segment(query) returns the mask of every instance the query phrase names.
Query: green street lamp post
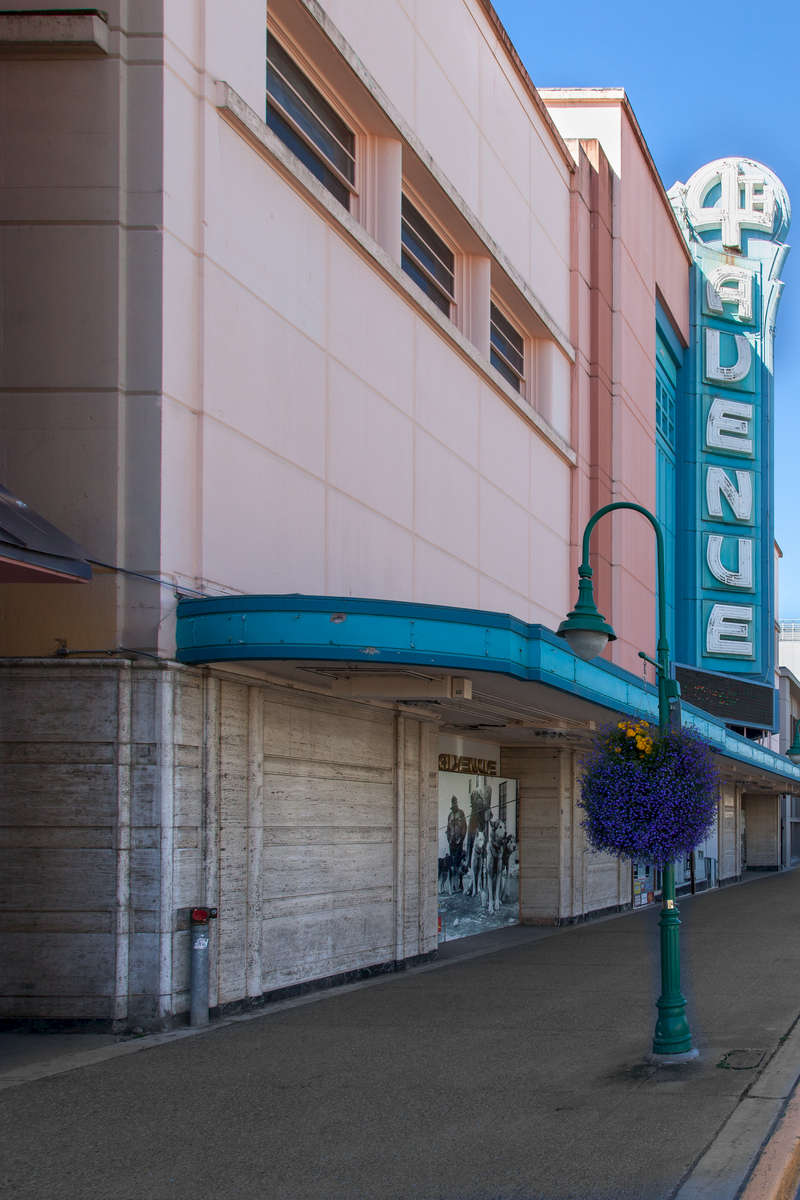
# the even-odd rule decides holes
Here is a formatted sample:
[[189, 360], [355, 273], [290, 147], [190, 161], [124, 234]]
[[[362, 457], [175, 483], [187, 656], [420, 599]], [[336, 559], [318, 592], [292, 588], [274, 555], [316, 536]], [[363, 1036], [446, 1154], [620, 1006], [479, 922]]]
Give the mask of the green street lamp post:
[[[669, 649], [666, 633], [665, 563], [663, 535], [659, 522], [645, 507], [624, 501], [603, 506], [589, 519], [583, 535], [582, 560], [579, 569], [579, 596], [575, 606], [557, 630], [578, 656], [588, 660], [600, 654], [608, 642], [617, 636], [598, 610], [594, 600], [589, 551], [590, 535], [598, 521], [607, 514], [617, 509], [629, 509], [646, 516], [655, 531], [657, 551], [658, 630], [656, 661], [640, 650], [640, 657], [655, 666], [658, 686], [659, 732], [663, 737], [670, 725], [671, 703], [677, 703], [680, 694], [677, 682], [671, 679]], [[680, 990], [680, 920], [675, 898], [675, 864], [671, 862], [663, 865], [663, 905], [660, 916], [661, 994], [657, 1002], [658, 1014], [653, 1041], [653, 1055], [674, 1061], [697, 1057], [698, 1051], [692, 1047], [692, 1039], [686, 1012], [686, 1001]]]

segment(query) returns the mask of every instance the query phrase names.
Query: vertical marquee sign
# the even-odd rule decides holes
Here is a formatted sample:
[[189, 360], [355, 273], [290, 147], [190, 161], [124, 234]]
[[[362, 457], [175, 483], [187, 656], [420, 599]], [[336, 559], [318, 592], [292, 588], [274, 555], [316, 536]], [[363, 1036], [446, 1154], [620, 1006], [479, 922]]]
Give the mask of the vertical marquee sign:
[[[669, 195], [692, 252], [691, 339], [680, 389], [677, 496], [676, 661], [701, 670], [740, 678], [727, 719], [749, 725], [746, 683], [774, 687], [773, 448], [773, 347], [776, 313], [783, 285], [779, 277], [788, 249], [784, 242], [791, 216], [787, 192], [772, 171], [750, 159], [715, 160], [672, 189]], [[719, 696], [727, 690], [721, 678]], [[759, 723], [772, 725], [772, 715]]]

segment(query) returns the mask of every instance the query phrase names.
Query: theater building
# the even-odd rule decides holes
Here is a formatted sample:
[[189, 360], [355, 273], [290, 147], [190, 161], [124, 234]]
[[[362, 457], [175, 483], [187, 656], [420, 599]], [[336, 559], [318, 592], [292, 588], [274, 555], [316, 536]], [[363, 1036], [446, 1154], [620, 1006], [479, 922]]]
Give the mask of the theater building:
[[[575, 599], [579, 545], [587, 518], [605, 503], [627, 499], [657, 512], [669, 535], [669, 636], [685, 682], [683, 715], [716, 749], [723, 778], [717, 827], [685, 879], [710, 886], [742, 875], [742, 826], [766, 829], [779, 796], [800, 791], [800, 770], [785, 757], [730, 727], [775, 729], [771, 627], [771, 338], [789, 209], [780, 181], [756, 163], [709, 164], [669, 198], [623, 91], [537, 92], [488, 0], [417, 5], [274, 0], [227, 5], [109, 4], [109, 11], [39, 9], [20, 1], [0, 19], [7, 186], [0, 188], [8, 321], [2, 399], [3, 480], [83, 545], [94, 575], [82, 588], [24, 583], [0, 588], [3, 867], [9, 884], [0, 915], [1, 1017], [105, 1020], [119, 1027], [166, 1024], [189, 1010], [189, 909], [212, 904], [210, 1001], [221, 1010], [433, 956], [441, 940], [513, 922], [556, 924], [644, 903], [658, 892], [657, 872], [590, 851], [579, 821], [580, 754], [593, 730], [621, 714], [656, 720], [658, 698], [638, 654], [656, 646], [655, 556], [651, 526], [627, 512], [600, 523], [592, 545], [598, 604], [618, 633], [606, 657], [584, 664], [554, 632]], [[476, 886], [475, 855], [493, 856], [492, 889]], [[729, 705], [714, 712], [703, 683]]]

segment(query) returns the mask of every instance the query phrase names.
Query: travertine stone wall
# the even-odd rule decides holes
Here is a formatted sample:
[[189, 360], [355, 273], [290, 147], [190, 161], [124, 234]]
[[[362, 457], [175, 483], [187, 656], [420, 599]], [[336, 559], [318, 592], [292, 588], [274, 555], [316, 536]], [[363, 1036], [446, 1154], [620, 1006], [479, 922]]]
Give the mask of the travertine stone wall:
[[750, 868], [766, 867], [777, 868], [780, 864], [780, 807], [778, 794], [746, 793], [742, 796], [742, 806], [745, 817], [746, 866]]
[[721, 881], [736, 878], [741, 872], [740, 819], [740, 785], [730, 782], [722, 782], [720, 786], [720, 794], [718, 814], [718, 876]]
[[501, 774], [519, 780], [520, 905], [522, 923], [551, 924], [580, 917], [590, 912], [631, 903], [630, 867], [611, 856], [594, 852], [588, 847], [581, 825], [581, 811], [575, 806], [579, 796], [577, 755], [573, 749], [513, 747], [501, 750]]
[[0, 863], [6, 883], [0, 907], [0, 954], [5, 965], [0, 992], [0, 1016], [104, 1019], [123, 1025], [157, 1024], [189, 1008], [189, 908], [205, 903], [219, 907], [219, 920], [211, 925], [210, 1003], [214, 1005], [255, 998], [283, 986], [413, 957], [436, 948], [436, 738], [434, 725], [375, 705], [337, 701], [248, 679], [161, 664], [55, 659], [0, 664]]

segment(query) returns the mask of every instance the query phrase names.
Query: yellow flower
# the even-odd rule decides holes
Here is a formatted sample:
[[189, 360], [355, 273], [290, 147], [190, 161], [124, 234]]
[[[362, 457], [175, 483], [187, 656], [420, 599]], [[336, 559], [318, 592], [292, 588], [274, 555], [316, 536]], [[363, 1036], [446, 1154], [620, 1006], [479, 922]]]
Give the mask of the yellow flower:
[[636, 736], [635, 729], [632, 727], [628, 727], [626, 734], [627, 737], [631, 738]]

